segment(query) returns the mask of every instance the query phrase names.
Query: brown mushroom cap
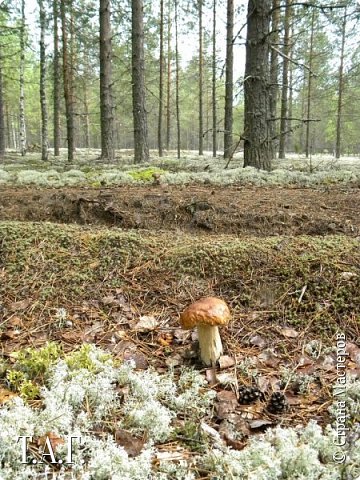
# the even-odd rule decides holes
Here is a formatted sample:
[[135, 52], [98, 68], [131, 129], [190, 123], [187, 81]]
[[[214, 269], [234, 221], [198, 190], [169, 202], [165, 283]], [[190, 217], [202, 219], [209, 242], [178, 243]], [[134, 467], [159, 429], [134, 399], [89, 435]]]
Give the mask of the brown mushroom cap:
[[221, 299], [214, 297], [203, 297], [186, 308], [180, 315], [180, 323], [183, 329], [190, 329], [198, 325], [220, 326], [225, 325], [229, 322], [231, 315], [230, 311], [226, 303]]

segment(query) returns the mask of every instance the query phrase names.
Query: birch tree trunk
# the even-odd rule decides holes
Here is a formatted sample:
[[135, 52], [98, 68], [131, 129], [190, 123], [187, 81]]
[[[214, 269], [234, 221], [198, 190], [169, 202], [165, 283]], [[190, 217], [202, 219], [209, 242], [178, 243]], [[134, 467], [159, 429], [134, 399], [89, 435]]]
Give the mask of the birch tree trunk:
[[148, 135], [147, 116], [145, 100], [144, 56], [144, 39], [143, 16], [143, 0], [132, 0], [132, 87], [133, 109], [134, 131], [134, 159], [135, 163], [147, 162], [149, 158]]
[[45, 43], [46, 17], [43, 2], [43, 0], [38, 0], [39, 7], [40, 13], [40, 55], [40, 92], [41, 114], [41, 144], [42, 160], [47, 162], [48, 158], [48, 115], [47, 110], [46, 87], [46, 58]]
[[24, 84], [25, 80], [24, 76], [25, 62], [25, 0], [21, 0], [21, 14], [20, 37], [20, 71], [19, 80], [20, 88], [19, 111], [19, 125], [20, 147], [21, 155], [24, 156], [26, 155], [26, 134], [25, 111], [25, 101]]
[[58, 17], [59, 19], [59, 5], [58, 0], [53, 0], [53, 23], [54, 27], [53, 38], [54, 49], [53, 66], [53, 132], [54, 152], [54, 156], [60, 156], [60, 77], [59, 48]]
[[101, 158], [111, 162], [114, 160], [114, 127], [112, 87], [112, 64], [111, 23], [110, 0], [100, 0], [100, 8], [99, 12], [100, 20], [100, 99], [101, 133]]
[[272, 150], [272, 142], [270, 130], [269, 107], [269, 37], [270, 15], [272, 0], [248, 0], [248, 13], [246, 49], [246, 59], [244, 89], [245, 110], [244, 115], [244, 167], [250, 166], [265, 170], [271, 170]]
[[232, 132], [233, 128], [233, 40], [234, 18], [234, 0], [227, 0], [227, 14], [226, 37], [226, 62], [225, 85], [225, 111], [224, 134], [224, 158], [229, 158], [232, 153], [233, 136]]

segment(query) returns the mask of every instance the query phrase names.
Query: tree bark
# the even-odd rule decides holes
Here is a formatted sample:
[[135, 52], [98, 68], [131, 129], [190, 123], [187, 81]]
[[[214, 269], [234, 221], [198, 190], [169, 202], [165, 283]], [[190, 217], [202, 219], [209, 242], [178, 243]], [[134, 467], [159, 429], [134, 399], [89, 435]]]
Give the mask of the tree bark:
[[244, 167], [251, 166], [260, 169], [267, 170], [271, 170], [272, 139], [270, 135], [269, 120], [269, 86], [268, 82], [269, 68], [268, 64], [269, 60], [269, 35], [270, 13], [272, 2], [271, 0], [249, 0], [248, 5], [248, 25], [246, 45], [246, 63], [245, 68], [244, 91], [245, 108], [244, 117]]
[[285, 159], [285, 149], [286, 141], [288, 126], [288, 109], [289, 67], [290, 39], [291, 4], [293, 0], [286, 0], [285, 9], [283, 47], [283, 59], [282, 82], [281, 101], [280, 128], [279, 151], [279, 159]]
[[68, 44], [68, 37], [66, 15], [66, 7], [68, 4], [67, 0], [60, 0], [61, 19], [62, 27], [63, 72], [64, 95], [65, 101], [65, 107], [67, 131], [68, 161], [71, 162], [74, 157], [75, 144], [74, 133], [74, 114], [73, 91], [71, 64], [69, 57]]
[[[278, 97], [279, 86], [278, 88], [279, 63], [277, 50], [271, 48], [270, 61], [270, 80], [269, 97], [270, 117], [271, 121], [269, 126], [270, 128], [270, 135], [272, 139], [275, 139], [277, 132], [277, 121], [276, 123]], [[273, 9], [271, 25], [272, 34], [271, 35], [271, 42], [277, 49], [279, 42], [280, 11], [280, 0], [273, 0]], [[273, 143], [273, 149], [271, 153], [272, 158], [276, 158], [275, 145], [275, 140]]]
[[47, 162], [48, 158], [48, 115], [47, 110], [46, 87], [46, 57], [45, 44], [46, 22], [46, 17], [43, 2], [43, 0], [38, 0], [40, 13], [40, 82], [40, 92], [41, 114], [41, 144], [42, 160]]
[[115, 151], [114, 150], [114, 125], [112, 87], [112, 58], [111, 23], [110, 0], [100, 0], [99, 16], [100, 22], [100, 102], [101, 136], [101, 158], [110, 162], [114, 160]]
[[144, 40], [143, 17], [143, 0], [132, 0], [132, 86], [134, 133], [134, 159], [135, 163], [147, 162], [149, 158], [148, 135], [147, 116], [145, 101], [144, 55]]
[[19, 111], [19, 125], [20, 145], [21, 155], [24, 156], [26, 155], [26, 134], [25, 111], [25, 101], [24, 84], [25, 80], [24, 76], [25, 62], [25, 0], [22, 0], [21, 5], [21, 15], [20, 38], [20, 73], [19, 80], [20, 88]]
[[58, 9], [59, 7], [58, 0], [53, 0], [53, 20], [54, 24], [53, 41], [54, 45], [53, 72], [53, 128], [54, 156], [60, 156], [60, 78], [59, 45], [58, 22], [58, 18], [59, 14]]
[[344, 13], [342, 22], [341, 33], [341, 42], [340, 63], [339, 67], [338, 90], [338, 99], [337, 112], [336, 133], [336, 137], [335, 158], [339, 159], [341, 155], [341, 132], [342, 114], [344, 86], [344, 59], [345, 47], [346, 35], [347, 13], [347, 9], [345, 6]]
[[203, 0], [198, 0], [198, 6], [199, 24], [198, 29], [199, 29], [198, 33], [199, 39], [199, 124], [198, 143], [199, 155], [203, 155]]
[[178, 41], [178, 0], [175, 0], [175, 50], [176, 72], [176, 100], [175, 98], [176, 104], [176, 114], [177, 136], [177, 158], [180, 159], [181, 154], [180, 150], [181, 144], [180, 116], [179, 93], [179, 73], [180, 64], [179, 60]]
[[233, 128], [233, 40], [234, 18], [234, 0], [227, 0], [227, 14], [226, 37], [226, 62], [225, 85], [225, 110], [224, 133], [224, 157], [225, 159], [229, 158], [232, 153], [233, 145], [233, 136], [232, 132]]
[[310, 136], [310, 126], [311, 110], [312, 90], [312, 86], [313, 74], [312, 70], [313, 62], [313, 49], [314, 37], [315, 15], [315, 9], [313, 9], [312, 14], [311, 25], [310, 42], [309, 59], [308, 64], [309, 68], [308, 77], [307, 105], [307, 121], [306, 126], [305, 149], [305, 153], [307, 159], [311, 153]]
[[168, 152], [170, 146], [171, 124], [171, 111], [170, 107], [171, 95], [171, 6], [172, 2], [169, 0], [168, 3], [168, 12], [167, 35], [167, 93], [166, 116], [166, 148]]
[[163, 157], [162, 132], [163, 108], [163, 88], [164, 66], [164, 0], [160, 0], [160, 41], [159, 64], [159, 103], [158, 126], [158, 151], [159, 157]]
[[3, 83], [2, 62], [3, 62], [2, 52], [0, 50], [0, 157], [4, 157], [5, 153], [5, 128], [4, 107]]
[[213, 0], [213, 21], [212, 44], [212, 105], [212, 143], [213, 157], [216, 158], [217, 154], [217, 112], [216, 89], [216, 70], [217, 66], [216, 47], [216, 14], [217, 16], [216, 8], [217, 4], [216, 3], [217, 0]]

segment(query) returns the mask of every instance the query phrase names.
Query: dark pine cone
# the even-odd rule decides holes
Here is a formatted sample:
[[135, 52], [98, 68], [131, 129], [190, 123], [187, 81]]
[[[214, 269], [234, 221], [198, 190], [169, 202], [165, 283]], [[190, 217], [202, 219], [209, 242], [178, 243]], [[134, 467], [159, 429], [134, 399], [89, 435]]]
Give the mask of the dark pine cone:
[[249, 404], [254, 402], [258, 400], [262, 400], [264, 397], [263, 393], [256, 387], [249, 387], [241, 386], [239, 389], [239, 398], [238, 400], [240, 404]]
[[287, 407], [287, 403], [285, 395], [281, 392], [274, 392], [271, 396], [269, 402], [267, 406], [267, 411], [273, 414], [277, 414], [281, 413], [285, 411]]

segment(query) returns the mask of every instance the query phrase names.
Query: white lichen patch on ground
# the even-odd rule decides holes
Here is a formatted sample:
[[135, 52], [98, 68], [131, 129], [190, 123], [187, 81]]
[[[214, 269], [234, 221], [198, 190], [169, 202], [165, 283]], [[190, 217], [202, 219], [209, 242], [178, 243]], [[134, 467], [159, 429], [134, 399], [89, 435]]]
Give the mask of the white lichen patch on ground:
[[57, 158], [51, 157], [46, 164], [41, 162], [38, 154], [30, 154], [24, 159], [14, 159], [14, 154], [5, 160], [0, 168], [0, 185], [34, 185], [40, 187], [91, 186], [133, 184], [143, 184], [153, 181], [152, 172], [160, 173], [161, 181], [166, 184], [181, 185], [192, 183], [208, 183], [216, 185], [246, 184], [261, 186], [267, 185], [282, 186], [295, 185], [305, 187], [323, 185], [355, 183], [360, 181], [360, 157], [343, 157], [337, 161], [330, 155], [314, 155], [310, 158], [289, 153], [285, 160], [274, 159], [272, 172], [260, 171], [250, 167], [243, 168], [242, 154], [237, 154], [226, 169], [226, 161], [221, 157], [214, 158], [208, 153], [200, 157], [193, 152], [183, 152], [179, 161], [172, 151], [166, 156], [159, 158], [155, 152], [151, 152], [151, 161], [145, 164], [135, 165], [131, 154], [128, 150], [117, 152], [116, 160], [113, 164], [99, 163], [99, 151], [78, 149], [74, 163], [68, 164], [66, 160], [66, 151], [62, 150], [62, 156]]
[[[208, 386], [200, 373], [191, 369], [184, 369], [176, 376], [172, 370], [161, 374], [153, 370], [137, 371], [128, 363], [117, 364], [99, 349], [91, 346], [88, 350], [88, 368], [76, 368], [74, 361], [60, 360], [47, 371], [45, 385], [41, 391], [41, 408], [27, 406], [19, 396], [3, 405], [0, 410], [0, 478], [4, 480], [53, 478], [62, 479], [166, 480], [175, 479], [188, 480], [199, 478], [206, 472], [211, 479], [239, 479], [250, 480], [297, 479], [356, 480], [360, 474], [360, 440], [358, 431], [360, 395], [360, 382], [350, 379], [347, 396], [350, 431], [345, 451], [347, 459], [341, 464], [334, 463], [333, 455], [340, 448], [335, 445], [336, 430], [329, 426], [324, 430], [313, 421], [304, 427], [270, 429], [264, 434], [252, 438], [245, 450], [236, 451], [222, 444], [212, 444], [206, 436], [197, 438], [197, 450], [175, 461], [161, 459], [154, 463], [161, 442], [176, 442], [175, 418], [190, 420], [196, 425], [211, 420], [215, 394]], [[54, 477], [50, 465], [21, 464], [21, 448], [17, 440], [19, 436], [43, 437], [50, 434], [54, 437], [64, 438], [69, 435], [82, 437], [81, 444], [75, 442], [73, 448], [73, 465], [58, 466]], [[145, 440], [140, 454], [131, 458], [123, 447], [117, 444], [112, 433], [120, 428]], [[57, 446], [56, 455], [65, 459], [67, 454], [67, 444]]]

